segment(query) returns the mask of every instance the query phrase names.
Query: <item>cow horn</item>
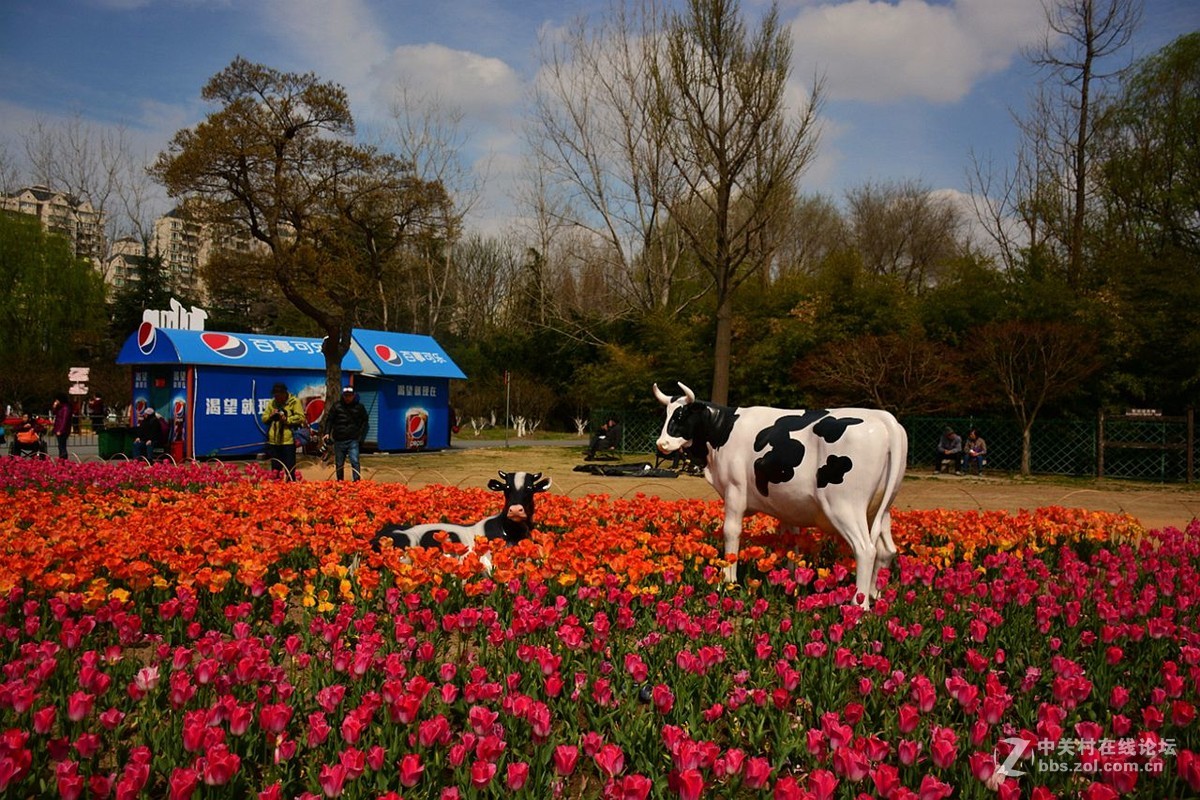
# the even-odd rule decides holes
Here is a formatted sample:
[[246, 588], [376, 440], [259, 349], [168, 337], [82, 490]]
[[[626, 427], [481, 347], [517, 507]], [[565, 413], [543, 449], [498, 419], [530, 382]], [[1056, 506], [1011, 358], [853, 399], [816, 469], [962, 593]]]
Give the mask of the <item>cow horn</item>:
[[498, 471], [498, 474], [500, 478], [508, 482], [509, 474], [503, 471]]
[[695, 394], [691, 389], [681, 382], [677, 384], [681, 390], [684, 394], [689, 404], [695, 401]]
[[653, 391], [656, 398], [659, 402], [665, 406], [670, 404], [671, 398], [665, 394], [658, 388], [657, 383], [653, 384]]

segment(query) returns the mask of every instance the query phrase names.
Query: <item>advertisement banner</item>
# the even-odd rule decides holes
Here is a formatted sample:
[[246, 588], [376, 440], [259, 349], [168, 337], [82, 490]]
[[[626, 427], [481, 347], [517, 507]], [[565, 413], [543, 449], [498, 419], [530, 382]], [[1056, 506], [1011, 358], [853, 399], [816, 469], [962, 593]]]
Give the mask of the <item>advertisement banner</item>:
[[193, 417], [195, 443], [194, 451], [197, 458], [217, 458], [252, 455], [265, 450], [266, 427], [261, 420], [262, 415], [272, 401], [272, 388], [275, 383], [282, 383], [298, 398], [308, 417], [319, 416], [325, 397], [324, 374], [311, 372], [265, 371], [208, 368], [197, 371], [195, 407]]

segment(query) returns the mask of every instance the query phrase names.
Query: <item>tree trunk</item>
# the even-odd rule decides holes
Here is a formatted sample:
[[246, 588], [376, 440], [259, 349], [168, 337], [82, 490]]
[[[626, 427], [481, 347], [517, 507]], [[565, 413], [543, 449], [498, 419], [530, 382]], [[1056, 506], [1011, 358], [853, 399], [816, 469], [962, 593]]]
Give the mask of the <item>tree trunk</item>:
[[1020, 472], [1022, 476], [1027, 477], [1031, 475], [1031, 431], [1032, 421], [1024, 425], [1022, 431], [1022, 448]]
[[730, 364], [732, 345], [732, 293], [718, 287], [718, 303], [716, 313], [716, 327], [714, 347], [714, 362], [711, 401], [723, 405], [728, 404], [730, 377]]

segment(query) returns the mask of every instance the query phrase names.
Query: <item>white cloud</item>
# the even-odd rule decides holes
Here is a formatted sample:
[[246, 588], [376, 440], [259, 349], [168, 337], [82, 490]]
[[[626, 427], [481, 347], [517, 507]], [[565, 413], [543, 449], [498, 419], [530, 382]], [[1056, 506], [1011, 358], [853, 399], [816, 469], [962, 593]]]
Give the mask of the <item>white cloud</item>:
[[802, 7], [790, 23], [794, 45], [793, 66], [796, 75], [807, 76], [815, 71], [827, 74], [827, 87], [832, 99], [874, 102], [894, 102], [916, 99], [939, 103], [952, 103], [962, 99], [980, 79], [1008, 67], [1022, 46], [1036, 39], [1043, 27], [1044, 17], [1040, 0], [957, 0], [943, 5], [923, 0], [901, 0], [895, 3], [878, 0], [853, 0], [849, 2], [821, 3]]
[[372, 71], [372, 82], [376, 88], [373, 98], [375, 102], [389, 103], [399, 85], [419, 88], [421, 92], [438, 98], [447, 105], [459, 108], [468, 119], [494, 121], [517, 109], [523, 93], [522, 81], [515, 71], [502, 60], [430, 43], [397, 47], [387, 59]]

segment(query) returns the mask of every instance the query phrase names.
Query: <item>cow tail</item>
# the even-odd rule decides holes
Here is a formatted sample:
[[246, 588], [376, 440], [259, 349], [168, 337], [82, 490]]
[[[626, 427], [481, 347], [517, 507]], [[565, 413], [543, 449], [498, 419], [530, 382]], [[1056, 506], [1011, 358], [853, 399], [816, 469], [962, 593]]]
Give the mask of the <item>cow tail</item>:
[[871, 523], [872, 540], [877, 542], [880, 535], [887, 535], [889, 549], [894, 549], [894, 545], [890, 540], [890, 530], [884, 530], [883, 523], [900, 489], [906, 469], [908, 444], [907, 434], [903, 427], [892, 417], [889, 426], [892, 430], [889, 439], [895, 442], [894, 446], [888, 448], [888, 458], [883, 498], [875, 512], [874, 518]]

